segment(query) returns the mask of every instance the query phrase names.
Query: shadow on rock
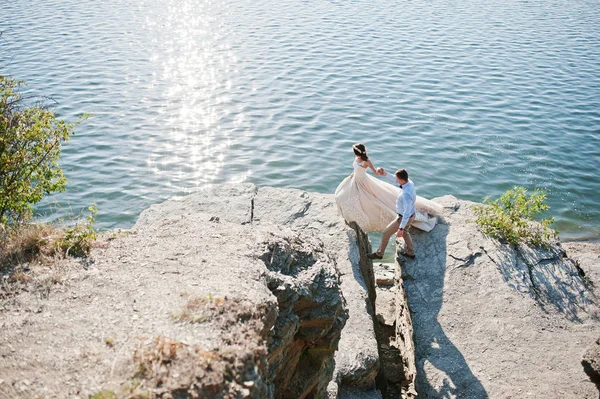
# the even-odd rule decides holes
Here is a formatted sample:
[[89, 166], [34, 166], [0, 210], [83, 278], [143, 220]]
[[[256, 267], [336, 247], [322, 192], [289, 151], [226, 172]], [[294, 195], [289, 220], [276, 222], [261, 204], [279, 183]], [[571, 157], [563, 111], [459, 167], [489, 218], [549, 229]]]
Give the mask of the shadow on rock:
[[445, 224], [438, 224], [430, 233], [424, 233], [413, 230], [413, 237], [417, 256], [415, 260], [399, 258], [403, 269], [403, 278], [412, 315], [415, 343], [415, 355], [417, 366], [417, 378], [416, 383], [419, 397], [430, 398], [488, 398], [488, 394], [479, 380], [472, 372], [463, 355], [448, 337], [438, 320], [438, 315], [442, 306], [447, 253], [446, 240], [450, 227]]
[[508, 285], [519, 292], [530, 295], [540, 306], [544, 311], [555, 310], [563, 314], [570, 321], [581, 323], [582, 313], [589, 314], [597, 308], [597, 299], [591, 289], [587, 285], [584, 272], [576, 261], [568, 257], [564, 250], [557, 246], [551, 246], [547, 248], [539, 247], [535, 248], [523, 245], [516, 246], [501, 246], [497, 253], [498, 259], [489, 256], [496, 264]]

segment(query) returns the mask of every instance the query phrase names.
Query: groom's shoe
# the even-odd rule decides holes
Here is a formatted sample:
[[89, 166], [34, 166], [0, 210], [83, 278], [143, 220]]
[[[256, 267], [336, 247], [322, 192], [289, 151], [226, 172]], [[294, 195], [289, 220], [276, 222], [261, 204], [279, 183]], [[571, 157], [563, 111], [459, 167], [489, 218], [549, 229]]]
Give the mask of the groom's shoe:
[[367, 254], [368, 258], [373, 260], [375, 259], [379, 259], [379, 260], [383, 258], [383, 255], [380, 255], [376, 252], [372, 252], [374, 253]]
[[411, 259], [415, 259], [416, 257], [416, 255], [412, 254], [413, 255], [406, 253], [408, 252], [404, 251], [399, 254], [403, 256]]

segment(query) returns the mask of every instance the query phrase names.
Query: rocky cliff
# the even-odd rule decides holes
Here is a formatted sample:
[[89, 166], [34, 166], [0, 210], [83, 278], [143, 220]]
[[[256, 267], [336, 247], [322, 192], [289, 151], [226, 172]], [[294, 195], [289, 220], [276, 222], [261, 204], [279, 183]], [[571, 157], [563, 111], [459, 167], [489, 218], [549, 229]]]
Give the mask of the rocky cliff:
[[170, 200], [144, 211], [131, 231], [108, 233], [99, 241], [91, 259], [66, 260], [50, 268], [32, 268], [25, 290], [0, 297], [0, 397], [15, 398], [47, 397], [112, 398], [138, 397], [311, 398], [484, 398], [525, 397], [596, 398], [599, 392], [584, 372], [597, 373], [597, 348], [593, 344], [600, 335], [596, 288], [600, 282], [599, 245], [570, 244], [545, 250], [507, 246], [483, 236], [474, 224], [469, 203], [449, 196], [437, 199], [446, 212], [432, 233], [415, 232], [416, 260], [398, 258], [389, 265], [372, 264], [364, 255], [371, 250], [368, 236], [339, 217], [332, 195], [248, 185], [217, 185], [180, 199]]
[[34, 278], [47, 283], [43, 296], [34, 282], [29, 290], [2, 302], [1, 336], [0, 397], [136, 397], [216, 397], [293, 398], [343, 396], [347, 385], [362, 391], [373, 389], [380, 363], [369, 298], [369, 266], [360, 255], [368, 250], [368, 238], [341, 220], [330, 196], [291, 190], [260, 188], [249, 185], [216, 186], [180, 199], [170, 200], [144, 211], [131, 231], [106, 235], [94, 251], [92, 260], [63, 262], [55, 267], [55, 283], [48, 283], [43, 273]]
[[587, 261], [579, 262], [578, 244], [554, 245], [547, 249], [505, 245], [482, 235], [473, 222], [472, 203], [447, 196], [435, 200], [446, 208], [441, 223], [430, 233], [417, 232], [414, 236], [417, 253], [416, 260], [400, 259], [402, 275], [412, 316], [417, 373], [416, 382], [420, 398], [496, 398], [519, 397], [546, 398], [597, 398], [598, 390], [583, 372], [581, 362], [583, 353], [600, 335], [597, 292], [600, 270], [598, 245], [589, 247]]

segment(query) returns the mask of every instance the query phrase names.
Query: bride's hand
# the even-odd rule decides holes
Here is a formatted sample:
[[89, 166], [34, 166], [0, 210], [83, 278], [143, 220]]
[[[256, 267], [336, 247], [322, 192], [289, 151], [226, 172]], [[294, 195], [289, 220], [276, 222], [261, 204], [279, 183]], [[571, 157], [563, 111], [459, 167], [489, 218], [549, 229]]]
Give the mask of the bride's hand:
[[381, 168], [377, 168], [377, 172], [376, 174], [381, 176], [385, 175], [385, 172], [384, 168], [380, 167]]

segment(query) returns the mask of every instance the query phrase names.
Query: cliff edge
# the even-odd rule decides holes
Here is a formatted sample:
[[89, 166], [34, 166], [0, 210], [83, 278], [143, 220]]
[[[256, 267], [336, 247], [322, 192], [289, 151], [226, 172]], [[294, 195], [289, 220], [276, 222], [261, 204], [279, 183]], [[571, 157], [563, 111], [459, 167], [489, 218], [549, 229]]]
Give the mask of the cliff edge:
[[131, 231], [104, 234], [89, 259], [67, 259], [51, 267], [28, 265], [18, 270], [26, 284], [17, 287], [0, 286], [0, 398], [183, 398], [187, 397], [258, 398], [506, 398], [510, 397], [597, 398], [598, 365], [600, 254], [599, 244], [569, 243], [544, 249], [505, 245], [483, 236], [473, 222], [472, 203], [447, 196], [435, 200], [446, 209], [438, 225], [429, 233], [414, 231], [417, 258], [413, 260], [397, 255], [395, 263], [375, 266], [365, 256], [371, 249], [369, 238], [355, 224], [347, 225], [339, 216], [332, 195], [243, 184], [214, 186], [182, 198], [169, 200], [145, 210]]
[[[15, 398], [48, 397], [67, 398], [159, 397], [164, 398], [199, 397], [298, 398], [343, 395], [345, 383], [372, 391], [380, 363], [369, 300], [367, 263], [361, 261], [361, 252], [367, 252], [368, 238], [341, 220], [331, 196], [243, 184], [214, 186], [183, 198], [170, 200], [146, 209], [130, 232], [106, 234], [94, 250], [91, 259], [68, 260], [33, 273], [24, 291], [3, 295], [0, 310], [0, 397]], [[361, 269], [367, 272], [365, 281]]]
[[417, 254], [416, 260], [401, 259], [401, 270], [412, 316], [417, 370], [416, 384], [419, 397], [430, 398], [598, 398], [598, 390], [585, 373], [581, 363], [584, 352], [600, 335], [598, 304], [600, 268], [598, 245], [572, 243], [552, 245], [547, 249], [505, 245], [482, 235], [475, 224], [470, 202], [446, 196], [435, 200], [446, 208], [441, 223], [430, 233], [415, 232], [414, 237]]

